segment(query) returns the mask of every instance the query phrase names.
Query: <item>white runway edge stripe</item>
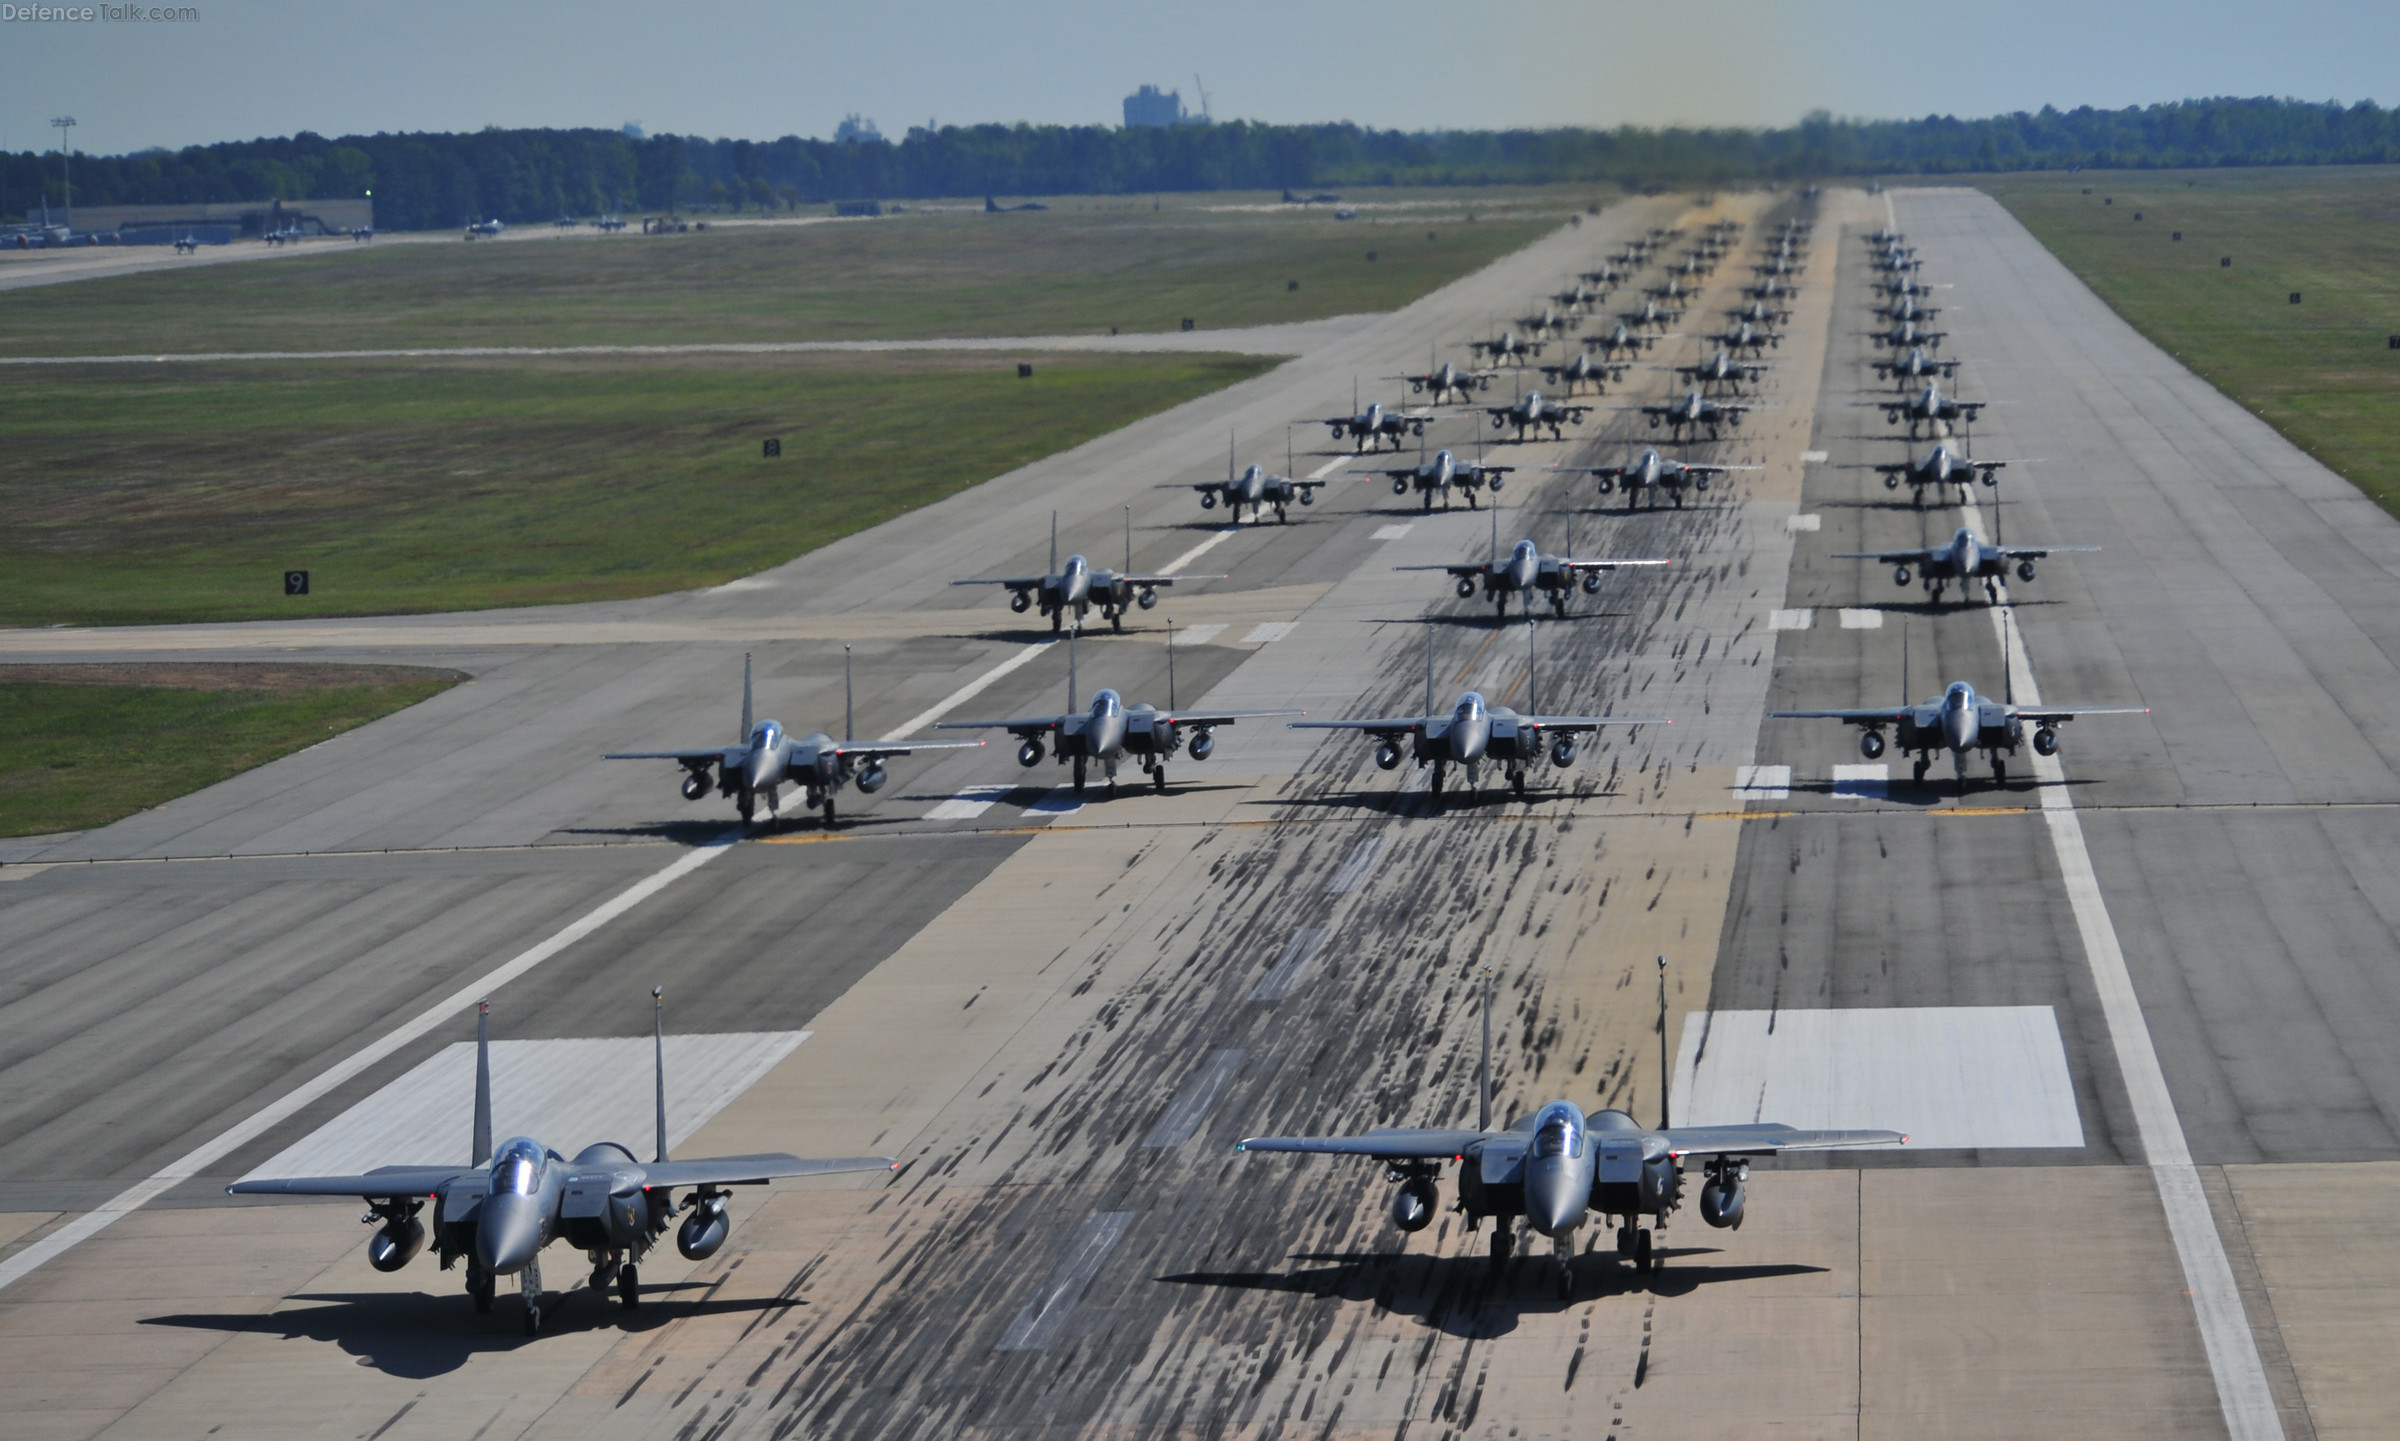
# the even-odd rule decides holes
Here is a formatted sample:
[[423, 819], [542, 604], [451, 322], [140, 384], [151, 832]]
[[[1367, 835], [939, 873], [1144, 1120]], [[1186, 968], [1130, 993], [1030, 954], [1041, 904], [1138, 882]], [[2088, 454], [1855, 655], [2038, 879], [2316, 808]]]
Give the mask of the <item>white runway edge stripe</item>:
[[731, 849], [740, 832], [730, 830], [632, 885], [540, 943], [460, 987], [407, 1022], [88, 1213], [59, 1228], [0, 1265], [1, 1291], [272, 1129], [407, 1044], [446, 1023], [456, 1021], [477, 1002], [594, 933], [676, 881]]
[[[2135, 1119], [2145, 1159], [2152, 1173], [2187, 1284], [2231, 1441], [2282, 1441], [2284, 1432], [2230, 1264], [2195, 1167], [2093, 867], [2059, 760], [2035, 755], [2033, 764], [2048, 828]], [[1993, 622], [2022, 705], [2040, 705], [2040, 693], [2010, 605], [1991, 607]], [[1968, 506], [1963, 523], [1981, 529], [1981, 518]]]

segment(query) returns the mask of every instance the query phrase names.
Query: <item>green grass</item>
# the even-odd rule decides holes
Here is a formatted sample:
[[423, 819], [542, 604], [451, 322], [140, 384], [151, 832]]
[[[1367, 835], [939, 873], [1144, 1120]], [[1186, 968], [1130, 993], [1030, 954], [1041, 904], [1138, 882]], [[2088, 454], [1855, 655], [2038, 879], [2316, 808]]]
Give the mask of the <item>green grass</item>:
[[[1021, 381], [1009, 356], [942, 354], [444, 362], [247, 363], [150, 369], [42, 367], [12, 373], [0, 457], [0, 625], [114, 624], [456, 610], [632, 597], [722, 582], [766, 567], [1270, 367], [1269, 359], [1219, 356], [1047, 356]], [[311, 570], [311, 596], [284, 598], [283, 570]], [[761, 459], [761, 438], [782, 438], [782, 459]]]
[[2145, 335], [2395, 514], [2400, 514], [2400, 354], [2387, 340], [2400, 332], [2400, 167], [2296, 167], [2247, 170], [2108, 172], [1986, 179], [1981, 184], [2080, 277]]
[[[394, 667], [223, 666], [47, 668], [11, 670], [0, 684], [0, 837], [92, 829], [216, 782], [428, 698], [464, 678], [453, 673]], [[168, 684], [86, 683], [151, 679]]]
[[198, 267], [11, 293], [0, 356], [510, 345], [626, 344], [1065, 334], [1174, 330], [1186, 316], [1208, 330], [1391, 310], [1532, 241], [1594, 197], [1575, 186], [1366, 212], [1342, 223], [1326, 208], [1258, 206], [1261, 196], [1186, 197], [1154, 213], [1146, 202], [1066, 200], [1048, 214], [910, 214], [870, 222], [718, 224], [705, 233], [646, 237], [637, 232], [526, 241], [328, 244], [314, 257]]

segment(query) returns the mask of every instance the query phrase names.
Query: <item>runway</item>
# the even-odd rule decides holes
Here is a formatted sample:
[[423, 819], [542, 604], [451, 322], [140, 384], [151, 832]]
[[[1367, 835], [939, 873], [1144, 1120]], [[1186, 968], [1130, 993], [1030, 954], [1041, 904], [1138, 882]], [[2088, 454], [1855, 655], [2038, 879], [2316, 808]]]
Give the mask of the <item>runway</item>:
[[[2060, 776], [1951, 790], [1834, 785], [1854, 732], [1764, 712], [1896, 699], [1904, 629], [1915, 692], [1957, 677], [2000, 691], [1998, 632], [1979, 603], [1936, 614], [1880, 566], [1826, 555], [1944, 539], [1958, 508], [1916, 510], [1857, 465], [1899, 457], [1870, 395], [1862, 246], [1882, 201], [1825, 195], [1795, 317], [1753, 416], [1714, 453], [1760, 467], [1684, 509], [1635, 514], [1543, 465], [1623, 460], [1641, 419], [1607, 408], [1565, 442], [1506, 445], [1499, 543], [1669, 558], [1534, 626], [1541, 707], [1671, 715], [1676, 724], [1608, 735], [1521, 802], [1490, 796], [1438, 812], [1355, 739], [1243, 723], [1163, 794], [1063, 796], [1059, 766], [1019, 771], [1012, 747], [896, 762], [890, 789], [728, 844], [725, 806], [677, 799], [672, 764], [599, 763], [601, 751], [728, 739], [750, 649], [762, 708], [800, 729], [840, 725], [842, 642], [855, 645], [859, 731], [1058, 706], [1067, 658], [966, 576], [1038, 572], [1055, 508], [1067, 550], [1164, 567], [1222, 528], [1185, 487], [1221, 473], [1227, 428], [1244, 458], [1280, 463], [1284, 429], [1463, 341], [1649, 225], [1709, 218], [1672, 199], [1632, 201], [1248, 381], [719, 590], [601, 607], [287, 625], [0, 634], [0, 660], [255, 657], [423, 661], [476, 677], [428, 703], [99, 832], [0, 847], [0, 1266], [219, 1137], [246, 1135], [186, 1181], [0, 1289], [0, 1404], [38, 1435], [638, 1435], [1607, 1434], [1769, 1424], [1789, 1434], [2229, 1434], [2223, 1379], [2160, 1198], [2156, 1141], [2051, 836], [2068, 795], [2281, 1432], [2371, 1434], [2394, 1398], [2378, 1364], [2400, 1326], [2366, 1286], [2400, 1266], [2380, 1199], [2396, 1167], [2392, 846], [2398, 524], [2137, 337], [1980, 195], [1905, 191], [1893, 203], [1942, 298], [1980, 455], [2018, 459], [1997, 489], [2008, 540], [2101, 543], [2010, 592], [2026, 661], [2047, 699], [2152, 707], [2068, 726]], [[645, 1265], [657, 1294], [634, 1324], [585, 1294], [538, 1340], [471, 1312], [452, 1275], [369, 1270], [353, 1207], [229, 1204], [220, 1187], [472, 1032], [470, 1009], [391, 1044], [427, 1007], [552, 946], [492, 992], [496, 1034], [521, 1040], [640, 1036], [658, 982], [676, 1032], [811, 1033], [677, 1153], [891, 1154], [903, 1173], [745, 1192], [731, 1245], [711, 1262]], [[1740, 1232], [1676, 1217], [1655, 1279], [1586, 1254], [1572, 1303], [1530, 1271], [1495, 1280], [1453, 1216], [1401, 1246], [1375, 1167], [1233, 1154], [1235, 1136], [1471, 1118], [1478, 971], [1498, 973], [1500, 1110], [1552, 1097], [1657, 1111], [1656, 955], [1668, 958], [1669, 1033], [1811, 1011], [1838, 1037], [1860, 1012], [2009, 1017], [1976, 1056], [2058, 1056], [2050, 1123], [1942, 1148], [1760, 1164]], [[1419, 706], [1430, 629], [1438, 688], [1526, 703], [1526, 631], [1398, 566], [1481, 555], [1486, 515], [1422, 510], [1373, 477], [1211, 547], [1198, 585], [1079, 647], [1080, 681], [1163, 699], [1170, 650], [1185, 704], [1383, 715]], [[253, 1136], [244, 1121], [382, 1043], [385, 1050]], [[1725, 305], [1749, 248], [1721, 268], [1683, 330]], [[1788, 197], [1726, 197], [1754, 237]], [[1667, 380], [1640, 370], [1601, 405], [1656, 398]], [[1436, 445], [1492, 434], [1473, 418], [1440, 422]]]

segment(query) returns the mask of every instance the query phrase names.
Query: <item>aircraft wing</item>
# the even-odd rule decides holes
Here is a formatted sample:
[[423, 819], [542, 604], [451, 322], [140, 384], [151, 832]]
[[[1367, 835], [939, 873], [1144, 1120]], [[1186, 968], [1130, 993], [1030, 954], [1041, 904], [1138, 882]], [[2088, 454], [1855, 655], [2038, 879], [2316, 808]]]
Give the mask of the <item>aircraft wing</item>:
[[1354, 1137], [1252, 1137], [1235, 1142], [1236, 1151], [1344, 1155], [1404, 1159], [1434, 1159], [1459, 1157], [1468, 1146], [1486, 1139], [1489, 1133], [1471, 1129], [1409, 1128], [1385, 1128]]
[[2081, 715], [2122, 714], [2150, 714], [2150, 707], [2114, 706], [2091, 706], [2064, 707], [2046, 706], [2039, 709], [2020, 709], [2018, 715], [2021, 720], [2045, 724], [2052, 724], [2070, 721]]
[[830, 748], [834, 754], [847, 757], [885, 757], [906, 756], [916, 751], [963, 749], [978, 748], [986, 745], [985, 741], [945, 740], [921, 740], [875, 743], [849, 742], [840, 743]]
[[1172, 725], [1207, 727], [1230, 725], [1243, 718], [1263, 718], [1306, 714], [1305, 710], [1281, 709], [1271, 711], [1198, 713], [1185, 712], [1159, 713], [1158, 718]]
[[1766, 1151], [1830, 1149], [1908, 1143], [1906, 1134], [1888, 1130], [1800, 1130], [1777, 1122], [1706, 1127], [1671, 1127], [1663, 1132], [1672, 1155], [1719, 1155]]
[[1017, 578], [967, 579], [950, 581], [953, 586], [976, 585], [999, 585], [1014, 588], [1027, 588], [1040, 587], [1048, 577], [1022, 577]]
[[2098, 552], [2103, 548], [2097, 545], [2055, 545], [2046, 547], [1995, 547], [1989, 548], [2009, 559], [2039, 559], [2055, 553]]
[[718, 745], [680, 750], [653, 750], [605, 753], [603, 759], [672, 759], [689, 765], [704, 761], [719, 764], [735, 763], [730, 759], [746, 753], [746, 747]]
[[1890, 565], [1905, 564], [1921, 566], [1937, 558], [1937, 552], [1929, 549], [1915, 549], [1880, 552], [1854, 552], [1832, 553], [1826, 558], [1839, 559], [1874, 559], [1881, 563]]
[[678, 1162], [674, 1161], [644, 1164], [645, 1186], [653, 1188], [758, 1184], [777, 1178], [892, 1170], [897, 1166], [889, 1157], [803, 1158], [779, 1152]]
[[1198, 582], [1229, 578], [1226, 573], [1210, 574], [1138, 575], [1116, 575], [1115, 579], [1145, 587], [1160, 586], [1171, 586], [1179, 581]]
[[1487, 562], [1459, 564], [1409, 565], [1392, 567], [1397, 571], [1444, 571], [1463, 578], [1487, 575], [1491, 568]]
[[1425, 723], [1424, 717], [1388, 717], [1356, 720], [1304, 721], [1287, 722], [1287, 728], [1333, 729], [1352, 730], [1375, 734], [1397, 734], [1411, 732]]
[[1913, 704], [1894, 707], [1839, 709], [1771, 712], [1769, 718], [1801, 718], [1834, 719], [1856, 724], [1869, 725], [1895, 724], [1916, 714], [1921, 709]]
[[1617, 568], [1663, 566], [1670, 564], [1670, 560], [1663, 558], [1595, 559], [1563, 558], [1560, 563], [1566, 568], [1573, 571], [1588, 570], [1610, 571]]
[[938, 722], [937, 728], [953, 728], [1004, 729], [1022, 735], [1053, 731], [1062, 728], [1069, 720], [1081, 718], [1079, 713], [1075, 716], [1025, 717], [1006, 719], [992, 719]]
[[1546, 731], [1570, 732], [1588, 732], [1607, 726], [1672, 725], [1671, 718], [1660, 716], [1552, 716], [1518, 716], [1517, 723], [1520, 729], [1529, 728]]
[[363, 1174], [310, 1177], [280, 1178], [240, 1181], [227, 1186], [228, 1194], [355, 1196], [363, 1198], [402, 1196], [428, 1196], [458, 1176], [476, 1174], [482, 1167], [453, 1165], [449, 1166], [385, 1166]]

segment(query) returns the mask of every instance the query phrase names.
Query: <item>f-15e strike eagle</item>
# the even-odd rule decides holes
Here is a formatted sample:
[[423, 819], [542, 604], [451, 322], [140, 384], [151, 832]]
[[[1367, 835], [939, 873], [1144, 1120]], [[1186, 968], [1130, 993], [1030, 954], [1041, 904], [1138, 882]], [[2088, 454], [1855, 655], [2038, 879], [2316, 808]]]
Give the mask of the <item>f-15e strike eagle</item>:
[[954, 741], [860, 742], [847, 738], [854, 734], [848, 650], [845, 646], [845, 739], [839, 742], [822, 732], [795, 738], [772, 718], [753, 723], [751, 655], [745, 653], [741, 727], [737, 741], [729, 745], [607, 753], [603, 760], [676, 760], [686, 772], [681, 791], [686, 800], [699, 800], [713, 787], [721, 795], [735, 797], [738, 814], [746, 824], [754, 819], [757, 802], [763, 798], [771, 816], [777, 813], [780, 788], [788, 784], [802, 787], [809, 809], [822, 809], [826, 827], [836, 823], [836, 796], [844, 782], [853, 783], [862, 794], [873, 794], [887, 782], [884, 761], [918, 751], [972, 748], [983, 743]]
[[[1894, 706], [1772, 712], [1771, 718], [1840, 720], [1860, 727], [1859, 752], [1870, 761], [1885, 755], [1887, 728], [1891, 733], [1891, 744], [1904, 753], [1915, 752], [1913, 780], [1922, 785], [1936, 750], [1947, 750], [1955, 757], [1958, 791], [1964, 795], [1969, 754], [1980, 750], [1990, 762], [1995, 783], [2006, 781], [2006, 761], [2025, 740], [2025, 725], [2033, 725], [2032, 745], [2037, 754], [2048, 758], [2059, 751], [2058, 726], [2084, 715], [2149, 714], [2148, 706], [2055, 706], [2022, 709], [2013, 702], [2013, 670], [2001, 701], [1980, 695], [1968, 681], [1953, 681], [1941, 695], [1920, 703]], [[1907, 686], [1904, 648], [1903, 693]]]
[[[1546, 748], [1551, 765], [1562, 770], [1572, 765], [1576, 755], [1574, 736], [1614, 725], [1672, 724], [1664, 717], [1555, 716], [1538, 714], [1532, 674], [1528, 673], [1528, 713], [1489, 704], [1479, 692], [1463, 691], [1448, 713], [1434, 711], [1433, 641], [1430, 627], [1427, 633], [1425, 715], [1288, 723], [1291, 727], [1358, 731], [1376, 739], [1375, 763], [1390, 771], [1412, 756], [1419, 767], [1432, 766], [1431, 791], [1439, 806], [1449, 765], [1464, 767], [1469, 787], [1477, 784], [1478, 767], [1485, 762], [1498, 763], [1517, 796], [1526, 794], [1526, 769], [1541, 762]], [[1533, 652], [1533, 626], [1528, 622], [1529, 662]]]
[[[1041, 576], [952, 580], [953, 586], [998, 585], [1011, 591], [1010, 608], [1020, 614], [1038, 606], [1038, 613], [1050, 619], [1052, 632], [1062, 631], [1066, 615], [1071, 611], [1078, 627], [1095, 604], [1112, 627], [1121, 631], [1123, 617], [1137, 606], [1146, 611], [1157, 604], [1157, 590], [1184, 581], [1223, 579], [1222, 575], [1182, 574], [1131, 574], [1129, 532], [1126, 573], [1095, 567], [1081, 554], [1070, 555], [1062, 568], [1057, 559], [1057, 519], [1053, 512], [1049, 571]], [[1223, 484], [1230, 505], [1246, 499], [1255, 506], [1272, 503], [1282, 519], [1283, 504], [1271, 486], [1257, 486], [1256, 494], [1236, 492], [1237, 483], [1247, 493], [1259, 477], [1247, 477], [1240, 483], [1231, 478]], [[1219, 483], [1200, 486], [1204, 510], [1217, 502], [1211, 492]], [[1309, 483], [1284, 481], [1286, 487], [1301, 487], [1301, 503], [1310, 504]], [[1267, 476], [1269, 482], [1284, 478]]]
[[1832, 553], [1832, 559], [1871, 559], [1894, 567], [1894, 584], [1903, 587], [1910, 585], [1913, 573], [1922, 580], [1932, 604], [1941, 605], [1947, 584], [1958, 583], [1963, 601], [1968, 580], [1983, 579], [1988, 601], [1998, 604], [1998, 586], [2013, 564], [2018, 580], [2031, 583], [2037, 576], [2036, 562], [2056, 552], [2099, 552], [2097, 545], [2055, 545], [2039, 547], [2013, 547], [1983, 542], [1970, 527], [1960, 527], [1950, 541], [1939, 547], [1871, 552]]
[[939, 728], [1005, 729], [1019, 737], [1018, 762], [1028, 769], [1040, 763], [1047, 747], [1059, 762], [1071, 763], [1074, 794], [1084, 794], [1089, 766], [1098, 762], [1112, 797], [1120, 764], [1131, 758], [1150, 778], [1156, 791], [1166, 790], [1166, 762], [1186, 748], [1194, 761], [1206, 760], [1214, 751], [1213, 729], [1234, 724], [1239, 719], [1305, 714], [1288, 710], [1241, 712], [1183, 712], [1174, 703], [1172, 636], [1168, 648], [1170, 703], [1164, 711], [1146, 704], [1128, 704], [1115, 689], [1101, 688], [1086, 708], [1077, 707], [1076, 635], [1070, 631], [1066, 710], [1063, 714], [999, 719], [941, 722]]
[[[1749, 1156], [1780, 1152], [1905, 1144], [1907, 1136], [1892, 1130], [1802, 1130], [1776, 1123], [1675, 1127], [1662, 1112], [1659, 1128], [1645, 1128], [1623, 1109], [1586, 1112], [1572, 1100], [1551, 1101], [1502, 1130], [1493, 1127], [1490, 1051], [1491, 986], [1487, 972], [1484, 988], [1484, 1036], [1477, 1123], [1473, 1128], [1381, 1128], [1350, 1136], [1268, 1136], [1238, 1140], [1237, 1152], [1356, 1156], [1373, 1160], [1399, 1188], [1389, 1210], [1394, 1224], [1407, 1234], [1423, 1230], [1439, 1211], [1439, 1177], [1443, 1162], [1458, 1162], [1457, 1197], [1469, 1230], [1492, 1218], [1490, 1257], [1494, 1272], [1503, 1270], [1514, 1248], [1517, 1224], [1552, 1241], [1557, 1292], [1561, 1300], [1573, 1298], [1575, 1237], [1586, 1224], [1616, 1221], [1616, 1253], [1647, 1273], [1663, 1261], [1653, 1240], [1682, 1201], [1685, 1158], [1705, 1158], [1698, 1205], [1703, 1221], [1715, 1228], [1739, 1228], [1744, 1218]], [[1665, 1035], [1662, 957], [1661, 1039]]]
[[1972, 460], [1945, 443], [1937, 443], [1925, 455], [1902, 462], [1876, 464], [1871, 468], [1883, 475], [1887, 489], [1896, 489], [1904, 482], [1910, 485], [1919, 504], [1923, 504], [1925, 488], [1943, 485], [1955, 485], [1961, 488], [1961, 503], [1970, 492], [1971, 485], [1979, 479], [1986, 486], [1997, 486], [1997, 472], [2010, 462]]
[[1529, 357], [1540, 357], [1545, 343], [1539, 339], [1528, 341], [1520, 338], [1512, 331], [1504, 330], [1498, 338], [1470, 342], [1470, 349], [1479, 355], [1496, 363], [1505, 362], [1523, 366]]
[[1394, 449], [1402, 449], [1405, 436], [1423, 436], [1427, 422], [1435, 416], [1432, 411], [1387, 410], [1379, 401], [1359, 407], [1354, 385], [1354, 412], [1348, 415], [1321, 418], [1312, 423], [1328, 425], [1334, 440], [1351, 439], [1357, 451], [1372, 443], [1379, 449], [1389, 439]]
[[1749, 408], [1738, 404], [1722, 403], [1705, 396], [1698, 385], [1693, 385], [1682, 398], [1674, 402], [1637, 407], [1654, 429], [1664, 425], [1679, 439], [1687, 429], [1706, 428], [1712, 439], [1717, 437], [1721, 426], [1737, 428]]
[[1477, 508], [1477, 497], [1486, 486], [1495, 493], [1502, 488], [1504, 477], [1515, 469], [1511, 466], [1462, 461], [1446, 448], [1425, 457], [1421, 441], [1419, 463], [1414, 466], [1378, 471], [1352, 472], [1359, 475], [1381, 475], [1391, 482], [1394, 494], [1405, 496], [1413, 487], [1420, 495], [1424, 509], [1430, 510], [1438, 494], [1446, 511], [1454, 490], [1463, 496], [1471, 510]]
[[[524, 1334], [538, 1334], [542, 1319], [541, 1251], [559, 1239], [592, 1257], [591, 1288], [604, 1294], [612, 1285], [628, 1312], [640, 1306], [638, 1264], [681, 1213], [675, 1245], [687, 1259], [703, 1260], [716, 1252], [728, 1237], [727, 1188], [783, 1178], [895, 1169], [887, 1156], [811, 1159], [778, 1153], [673, 1162], [668, 1156], [661, 989], [653, 988], [656, 1097], [655, 1159], [643, 1164], [626, 1144], [605, 1141], [587, 1145], [571, 1161], [532, 1137], [518, 1136], [493, 1147], [488, 1003], [479, 1004], [471, 1152], [468, 1164], [391, 1164], [362, 1174], [240, 1181], [226, 1187], [230, 1194], [359, 1196], [379, 1228], [368, 1244], [369, 1261], [380, 1272], [400, 1271], [432, 1240], [442, 1270], [465, 1258], [465, 1285], [478, 1314], [491, 1311], [498, 1277], [518, 1275], [524, 1300]], [[434, 1208], [430, 1229], [419, 1215], [429, 1200]], [[688, 1186], [690, 1193], [679, 1205], [672, 1193]]]
[[1649, 506], [1654, 508], [1658, 493], [1665, 490], [1678, 510], [1683, 506], [1685, 491], [1705, 492], [1715, 478], [1733, 471], [1764, 469], [1756, 465], [1695, 464], [1662, 456], [1655, 448], [1645, 448], [1631, 463], [1615, 466], [1552, 466], [1553, 470], [1584, 473], [1597, 477], [1597, 491], [1604, 496], [1621, 487], [1625, 494], [1628, 513], [1634, 508], [1637, 501], [1646, 497]]
[[1580, 423], [1590, 410], [1588, 406], [1550, 402], [1537, 391], [1527, 391], [1509, 405], [1484, 407], [1494, 429], [1503, 429], [1513, 424], [1516, 431], [1515, 440], [1522, 443], [1528, 429], [1547, 429], [1554, 440], [1561, 439], [1564, 425]]
[[1474, 390], [1487, 389], [1492, 382], [1493, 372], [1486, 370], [1463, 370], [1448, 361], [1431, 367], [1428, 372], [1411, 375], [1382, 377], [1387, 380], [1406, 380], [1413, 394], [1429, 394], [1438, 405], [1454, 394], [1464, 398]]
[[1491, 554], [1482, 562], [1397, 566], [1400, 571], [1443, 571], [1453, 576], [1460, 599], [1473, 599], [1479, 584], [1485, 599], [1495, 604], [1497, 616], [1504, 622], [1511, 599], [1519, 599], [1528, 618], [1536, 594], [1545, 597], [1558, 617], [1565, 618], [1570, 595], [1579, 583], [1585, 594], [1597, 594], [1604, 575], [1618, 568], [1666, 566], [1670, 562], [1663, 558], [1629, 558], [1597, 559], [1545, 554], [1531, 538], [1516, 542], [1504, 560], [1497, 551], [1497, 513], [1493, 513]]

